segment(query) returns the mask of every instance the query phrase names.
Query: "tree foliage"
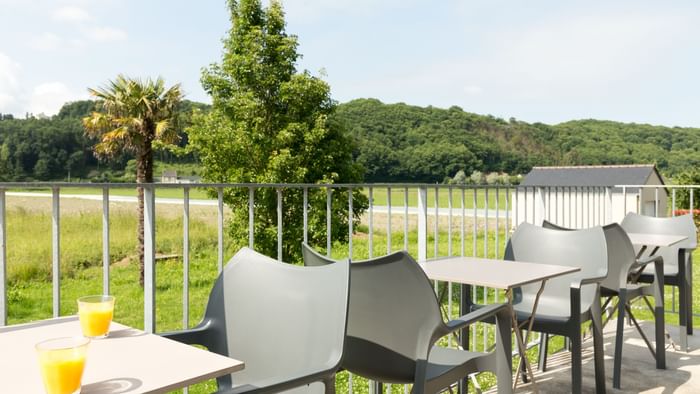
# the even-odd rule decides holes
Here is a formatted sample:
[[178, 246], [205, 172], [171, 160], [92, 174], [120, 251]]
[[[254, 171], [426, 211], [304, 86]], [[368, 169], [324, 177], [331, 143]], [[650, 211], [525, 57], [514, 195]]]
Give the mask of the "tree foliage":
[[[273, 1], [264, 9], [259, 0], [229, 1], [232, 28], [224, 41], [224, 51], [221, 63], [212, 65], [203, 71], [202, 85], [213, 100], [211, 113], [194, 117], [194, 125], [188, 129], [190, 141], [198, 154], [204, 168], [204, 178], [216, 182], [247, 183], [347, 183], [361, 181], [362, 171], [352, 160], [352, 144], [339, 123], [328, 118], [336, 108], [327, 83], [307, 71], [296, 72], [298, 38], [286, 33], [283, 10], [279, 1]], [[268, 189], [258, 189], [255, 195], [255, 249], [274, 256], [277, 250], [277, 191]], [[302, 238], [302, 192], [298, 189], [282, 190], [284, 251], [284, 258], [294, 260], [300, 256], [300, 242]], [[226, 190], [224, 199], [234, 212], [229, 230], [237, 245], [247, 245], [248, 207], [248, 191]], [[325, 193], [309, 193], [309, 204], [317, 209], [310, 209], [309, 226], [310, 241], [319, 244], [325, 239]], [[337, 240], [347, 239], [348, 195], [344, 193], [333, 193], [333, 208], [346, 214], [333, 215], [331, 235]], [[365, 197], [355, 190], [353, 221], [367, 204]]]
[[[82, 120], [86, 134], [98, 141], [94, 148], [96, 156], [106, 158], [119, 156], [125, 151], [134, 154], [136, 158], [136, 183], [153, 183], [153, 145], [156, 140], [167, 145], [177, 141], [176, 131], [172, 124], [177, 115], [176, 111], [182, 97], [179, 83], [166, 89], [164, 80], [160, 78], [153, 80], [130, 79], [120, 74], [115, 80], [109, 81], [106, 86], [88, 91], [97, 99], [96, 110]], [[144, 188], [138, 188], [138, 226], [137, 233], [139, 245], [138, 250], [140, 265], [140, 281], [143, 285], [144, 267]]]

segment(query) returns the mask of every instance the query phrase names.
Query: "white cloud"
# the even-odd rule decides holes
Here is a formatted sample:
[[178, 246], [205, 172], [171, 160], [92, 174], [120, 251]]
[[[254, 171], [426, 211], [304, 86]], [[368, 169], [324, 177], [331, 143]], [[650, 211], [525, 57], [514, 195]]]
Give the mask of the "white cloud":
[[8, 56], [0, 52], [0, 112], [5, 113], [13, 113], [18, 109], [18, 105], [19, 84], [18, 80], [19, 76], [20, 68], [19, 64], [15, 62]]
[[91, 20], [92, 18], [88, 12], [82, 8], [74, 6], [65, 6], [55, 10], [52, 16], [54, 20], [66, 22], [83, 22]]
[[60, 37], [53, 33], [46, 32], [41, 35], [33, 38], [30, 41], [30, 46], [35, 49], [43, 51], [50, 51], [59, 49], [63, 41]]
[[86, 31], [86, 35], [89, 39], [100, 42], [113, 41], [121, 41], [127, 39], [127, 33], [121, 29], [109, 27], [95, 27]]
[[74, 93], [62, 82], [50, 82], [38, 85], [34, 88], [29, 101], [29, 112], [36, 114], [54, 115], [59, 111], [63, 104], [69, 101], [73, 101], [82, 97]]

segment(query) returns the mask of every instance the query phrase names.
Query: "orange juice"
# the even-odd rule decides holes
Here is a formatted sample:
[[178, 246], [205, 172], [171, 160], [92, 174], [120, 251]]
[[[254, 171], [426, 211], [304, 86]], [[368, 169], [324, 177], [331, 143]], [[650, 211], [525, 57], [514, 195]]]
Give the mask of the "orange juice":
[[104, 336], [108, 333], [110, 324], [113, 317], [113, 308], [110, 306], [106, 306], [102, 308], [90, 308], [87, 310], [78, 312], [83, 335], [87, 337], [100, 337]]
[[83, 335], [90, 338], [101, 338], [106, 337], [109, 331], [109, 327], [113, 317], [114, 303], [114, 296], [101, 296], [89, 296], [78, 298], [78, 313]]
[[37, 345], [41, 373], [47, 394], [72, 394], [80, 391], [82, 375], [84, 370], [87, 347], [89, 340], [84, 338], [59, 338], [42, 342]]

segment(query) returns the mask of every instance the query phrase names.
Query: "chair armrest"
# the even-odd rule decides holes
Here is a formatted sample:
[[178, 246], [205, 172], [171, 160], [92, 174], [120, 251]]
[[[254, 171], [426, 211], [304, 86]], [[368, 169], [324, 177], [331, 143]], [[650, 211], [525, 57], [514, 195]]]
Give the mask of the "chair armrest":
[[508, 303], [502, 303], [498, 304], [492, 304], [485, 306], [458, 318], [445, 323], [449, 333], [453, 332], [480, 321], [482, 321], [489, 317], [493, 316], [500, 312], [500, 311], [509, 307]]
[[189, 329], [177, 331], [158, 333], [159, 336], [186, 344], [191, 345], [202, 345], [206, 346], [208, 341], [206, 339], [208, 332], [210, 329], [210, 325], [206, 324], [201, 324], [196, 327]]

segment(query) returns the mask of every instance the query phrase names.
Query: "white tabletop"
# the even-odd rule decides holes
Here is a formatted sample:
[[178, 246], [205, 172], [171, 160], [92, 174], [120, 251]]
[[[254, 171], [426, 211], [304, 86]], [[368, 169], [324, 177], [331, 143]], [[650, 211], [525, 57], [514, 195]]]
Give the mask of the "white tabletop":
[[419, 263], [430, 279], [507, 290], [554, 277], [580, 271], [580, 268], [576, 267], [520, 262], [469, 257], [448, 257]]
[[[82, 383], [82, 394], [101, 393], [162, 393], [244, 369], [243, 362], [213, 353], [112, 322], [109, 338], [90, 341]], [[35, 346], [37, 342], [50, 338], [80, 335], [81, 330], [76, 316], [0, 328], [0, 393], [44, 393]]]
[[654, 234], [642, 233], [626, 233], [629, 237], [632, 244], [640, 246], [655, 247], [668, 247], [683, 241], [687, 239], [687, 236], [679, 235]]

